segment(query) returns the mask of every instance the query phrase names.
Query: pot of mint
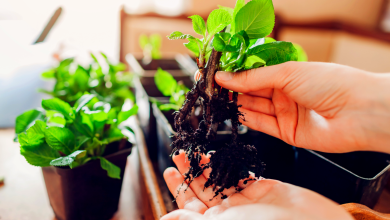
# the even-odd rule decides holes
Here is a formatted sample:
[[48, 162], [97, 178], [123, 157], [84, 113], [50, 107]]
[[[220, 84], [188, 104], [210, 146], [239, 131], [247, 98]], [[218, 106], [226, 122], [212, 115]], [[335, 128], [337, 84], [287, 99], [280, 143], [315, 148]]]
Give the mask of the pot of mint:
[[138, 107], [135, 105], [127, 110], [123, 107], [116, 107], [99, 100], [95, 95], [86, 93], [77, 100], [73, 106], [57, 98], [50, 99], [41, 101], [43, 110], [35, 109], [27, 111], [17, 117], [15, 129], [17, 137], [15, 138], [20, 144], [20, 152], [31, 165], [42, 167], [45, 182], [51, 205], [58, 220], [97, 219], [110, 219], [118, 208], [119, 198], [127, 157], [130, 153], [132, 145], [128, 140], [133, 134], [133, 130], [127, 122], [128, 118], [137, 113]]

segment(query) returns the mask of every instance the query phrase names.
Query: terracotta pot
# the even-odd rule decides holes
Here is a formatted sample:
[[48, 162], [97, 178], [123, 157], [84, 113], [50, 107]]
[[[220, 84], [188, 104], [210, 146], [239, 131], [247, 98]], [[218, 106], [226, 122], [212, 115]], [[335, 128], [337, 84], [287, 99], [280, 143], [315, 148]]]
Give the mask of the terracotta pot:
[[127, 158], [131, 151], [132, 144], [127, 141], [125, 149], [118, 151], [119, 141], [106, 147], [117, 151], [104, 157], [117, 166], [121, 168], [121, 179], [114, 179], [109, 177], [106, 171], [101, 168], [100, 164], [100, 160], [93, 160], [83, 165], [73, 169], [54, 167], [43, 167], [42, 170], [49, 199], [57, 220], [106, 220], [111, 218], [117, 210], [118, 206], [124, 171], [126, 164]]

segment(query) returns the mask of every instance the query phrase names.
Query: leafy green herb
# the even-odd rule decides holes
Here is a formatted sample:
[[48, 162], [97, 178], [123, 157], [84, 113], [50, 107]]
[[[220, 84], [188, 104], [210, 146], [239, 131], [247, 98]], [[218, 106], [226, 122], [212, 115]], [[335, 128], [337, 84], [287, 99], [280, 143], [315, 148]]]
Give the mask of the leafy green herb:
[[156, 85], [160, 92], [165, 96], [170, 96], [169, 103], [166, 104], [158, 103], [157, 104], [160, 110], [165, 111], [172, 110], [170, 109], [176, 110], [180, 109], [180, 108], [183, 104], [185, 100], [185, 94], [190, 90], [181, 82], [177, 82], [171, 74], [159, 68], [156, 73], [154, 77]]
[[[98, 102], [93, 101], [96, 97], [90, 94], [85, 94], [75, 101], [76, 104], [72, 107], [67, 103], [57, 98], [50, 99], [42, 101], [42, 105], [47, 112], [32, 110], [28, 111], [17, 117], [16, 123], [19, 133], [17, 134], [20, 145], [21, 153], [30, 165], [41, 166], [68, 166], [72, 168], [82, 165], [92, 159], [100, 159], [103, 169], [107, 170], [110, 177], [119, 178], [120, 169], [103, 158], [104, 151], [107, 144], [126, 138], [122, 131], [133, 131], [121, 123], [137, 113], [138, 108], [136, 105], [128, 111], [121, 111], [111, 107], [110, 103]], [[59, 127], [57, 123], [53, 123], [53, 118], [55, 122], [62, 122]]]
[[[90, 94], [95, 95], [97, 101], [109, 102], [113, 107], [121, 107], [127, 98], [134, 102], [135, 99], [133, 94], [130, 90], [133, 75], [127, 72], [123, 72], [126, 70], [126, 65], [122, 63], [112, 64], [104, 53], [100, 53], [99, 56], [103, 59], [98, 59], [95, 55], [91, 54], [93, 62], [86, 68], [76, 62], [73, 58], [62, 60], [58, 66], [42, 73], [42, 77], [46, 79], [55, 79], [55, 85], [51, 91], [40, 89], [41, 92], [46, 93], [52, 96], [68, 103], [73, 106], [77, 100], [85, 94]], [[108, 67], [107, 71], [103, 71], [103, 66]]]
[[153, 34], [148, 37], [147, 35], [143, 34], [139, 36], [139, 44], [143, 51], [143, 55], [144, 55], [143, 61], [145, 64], [150, 63], [152, 59], [156, 60], [157, 59], [161, 59], [162, 57], [160, 50], [162, 40], [160, 35], [158, 34]]
[[76, 162], [86, 156], [86, 151], [84, 150], [78, 150], [72, 153], [67, 156], [62, 157], [55, 159], [50, 162], [50, 165], [55, 166], [68, 166], [71, 168], [72, 168], [78, 165], [78, 162]]
[[99, 157], [101, 166], [104, 170], [106, 170], [109, 177], [113, 178], [120, 179], [120, 175], [121, 171], [120, 168], [115, 165], [103, 157]]

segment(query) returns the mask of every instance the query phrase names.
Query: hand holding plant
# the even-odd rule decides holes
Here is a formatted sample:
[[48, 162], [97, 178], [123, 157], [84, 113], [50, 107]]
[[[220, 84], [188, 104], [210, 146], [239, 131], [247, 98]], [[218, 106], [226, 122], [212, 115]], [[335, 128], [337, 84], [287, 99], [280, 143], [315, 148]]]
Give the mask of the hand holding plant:
[[388, 74], [376, 74], [345, 66], [325, 63], [306, 63], [293, 62], [269, 67], [237, 73], [217, 72], [215, 79], [218, 84], [228, 89], [241, 93], [238, 97], [238, 104], [243, 106], [239, 110], [245, 114], [245, 120], [240, 120], [244, 125], [276, 137], [294, 146], [325, 152], [338, 153], [357, 151], [374, 151], [390, 153], [388, 145], [390, 138], [389, 116], [388, 105], [389, 84], [390, 80]]
[[[229, 90], [216, 83], [214, 79], [216, 71], [221, 70], [234, 72], [278, 64], [289, 61], [298, 61], [299, 54], [291, 42], [281, 42], [265, 37], [272, 32], [275, 19], [272, 0], [253, 0], [246, 4], [244, 0], [238, 0], [234, 9], [222, 7], [211, 12], [206, 23], [199, 15], [190, 16], [195, 32], [203, 37], [202, 40], [175, 30], [168, 38], [173, 40], [178, 39], [186, 39], [190, 41], [184, 45], [198, 56], [197, 60], [200, 76], [193, 88], [187, 93], [186, 100], [181, 109], [175, 114], [175, 125], [177, 132], [172, 147], [177, 151], [181, 149], [187, 153], [191, 168], [185, 174], [184, 180], [190, 184], [206, 169], [211, 168], [211, 172], [204, 184], [205, 188], [212, 186], [215, 192], [214, 197], [221, 195], [225, 197], [224, 190], [234, 187], [239, 190], [238, 185], [239, 181], [249, 177], [249, 172], [253, 172], [256, 178], [260, 176], [264, 168], [259, 158], [255, 147], [243, 144], [238, 137], [239, 118], [244, 116], [237, 108], [241, 107], [237, 104], [238, 91], [230, 94]], [[210, 142], [216, 137], [218, 125], [226, 120], [230, 120], [232, 125], [232, 138], [230, 144], [217, 150], [211, 157], [207, 164], [200, 164], [201, 156], [205, 154], [206, 148]], [[189, 126], [189, 116], [198, 98], [203, 108], [203, 119], [196, 130]]]

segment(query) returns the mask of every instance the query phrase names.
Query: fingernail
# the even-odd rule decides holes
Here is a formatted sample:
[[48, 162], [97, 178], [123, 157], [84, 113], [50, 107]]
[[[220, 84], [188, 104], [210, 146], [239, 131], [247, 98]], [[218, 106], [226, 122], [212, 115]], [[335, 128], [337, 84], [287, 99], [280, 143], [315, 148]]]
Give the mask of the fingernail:
[[218, 73], [217, 71], [216, 77], [221, 81], [228, 81], [232, 79], [233, 77], [233, 73], [230, 72], [220, 71]]

